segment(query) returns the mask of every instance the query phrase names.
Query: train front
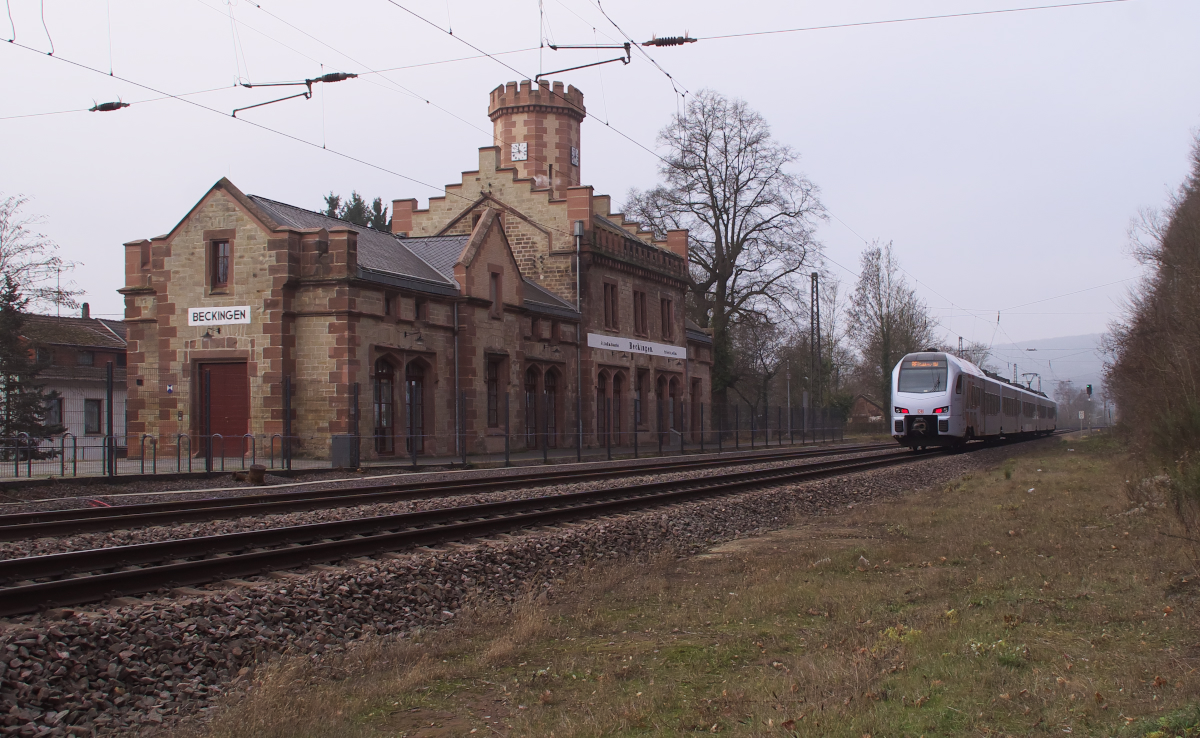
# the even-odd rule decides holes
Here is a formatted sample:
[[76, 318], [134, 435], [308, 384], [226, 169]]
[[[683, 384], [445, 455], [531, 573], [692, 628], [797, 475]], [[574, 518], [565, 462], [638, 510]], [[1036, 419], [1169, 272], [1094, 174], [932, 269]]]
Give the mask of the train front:
[[923, 352], [905, 355], [892, 372], [892, 435], [900, 444], [915, 448], [952, 445], [962, 442], [962, 432], [953, 421], [954, 413], [954, 383], [958, 378], [958, 369], [944, 353]]

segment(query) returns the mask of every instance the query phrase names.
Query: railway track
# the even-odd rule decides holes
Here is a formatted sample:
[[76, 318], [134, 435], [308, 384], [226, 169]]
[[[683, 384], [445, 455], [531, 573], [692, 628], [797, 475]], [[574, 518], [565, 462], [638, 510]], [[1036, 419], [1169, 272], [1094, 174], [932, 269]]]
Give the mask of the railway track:
[[947, 454], [955, 450], [897, 451], [891, 453], [758, 470], [728, 472], [690, 479], [625, 485], [620, 487], [400, 514], [56, 554], [0, 561], [0, 594], [0, 616], [18, 615], [52, 607], [78, 604], [301, 567], [389, 553], [414, 547], [480, 538], [523, 529], [679, 503], [777, 485], [798, 483], [899, 465]]
[[537, 486], [595, 481], [638, 475], [683, 471], [701, 471], [734, 466], [895, 449], [891, 443], [752, 453], [730, 457], [673, 460], [616, 468], [574, 470], [569, 468], [472, 479], [441, 480], [414, 485], [396, 484], [260, 494], [223, 498], [196, 499], [106, 507], [68, 509], [0, 515], [0, 541], [12, 541], [150, 526], [357, 506], [420, 498], [443, 497], [494, 492]]
[[863, 458], [834, 460], [789, 467], [718, 474], [697, 478], [418, 512], [22, 558], [0, 561], [0, 605], [0, 616], [16, 615], [53, 607], [99, 601], [111, 597], [145, 593], [396, 551], [418, 546], [473, 539], [528, 528], [672, 504], [777, 485], [802, 482], [903, 464], [945, 453], [900, 451]]

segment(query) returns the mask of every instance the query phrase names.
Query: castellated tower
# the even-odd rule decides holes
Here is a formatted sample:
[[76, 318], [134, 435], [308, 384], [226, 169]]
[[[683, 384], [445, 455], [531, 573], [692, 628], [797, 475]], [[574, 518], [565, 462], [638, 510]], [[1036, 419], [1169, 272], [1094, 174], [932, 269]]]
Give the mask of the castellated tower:
[[582, 92], [573, 86], [565, 88], [562, 82], [541, 81], [535, 86], [528, 80], [498, 86], [490, 93], [489, 116], [494, 124], [494, 136], [501, 148], [502, 165], [516, 167], [521, 177], [533, 179], [535, 189], [549, 189], [552, 199], [565, 197], [566, 188], [580, 185], [580, 125], [586, 114]]

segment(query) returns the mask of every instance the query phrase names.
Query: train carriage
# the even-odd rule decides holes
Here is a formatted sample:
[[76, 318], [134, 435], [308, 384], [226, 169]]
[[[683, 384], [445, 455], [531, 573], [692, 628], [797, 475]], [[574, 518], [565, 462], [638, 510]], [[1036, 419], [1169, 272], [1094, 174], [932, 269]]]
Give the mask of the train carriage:
[[1057, 405], [1043, 393], [1009, 381], [950, 353], [930, 350], [906, 355], [892, 371], [892, 434], [900, 444], [914, 448], [961, 445], [969, 441], [1050, 434], [1056, 429]]

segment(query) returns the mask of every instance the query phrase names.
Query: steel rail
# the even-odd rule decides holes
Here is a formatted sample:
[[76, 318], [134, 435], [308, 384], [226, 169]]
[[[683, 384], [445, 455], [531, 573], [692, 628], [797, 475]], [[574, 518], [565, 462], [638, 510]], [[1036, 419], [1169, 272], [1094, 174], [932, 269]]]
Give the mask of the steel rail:
[[[805, 465], [591, 491], [377, 517], [74, 552], [0, 561], [0, 581], [19, 581], [39, 578], [68, 577], [0, 588], [0, 617], [30, 612], [46, 607], [84, 603], [113, 596], [146, 593], [164, 588], [209, 583], [233, 577], [251, 576], [265, 572], [382, 553], [415, 546], [481, 537], [523, 528], [743, 491], [747, 489], [812, 480], [912, 462], [944, 453], [902, 451], [884, 456], [836, 460]], [[87, 576], [69, 577], [74, 572], [104, 572]]]
[[500, 491], [521, 487], [600, 480], [627, 476], [781, 461], [894, 449], [895, 444], [869, 444], [865, 445], [754, 454], [732, 458], [683, 460], [629, 467], [516, 474], [475, 479], [440, 480], [409, 487], [402, 484], [344, 487], [340, 488], [116, 506], [45, 511], [0, 515], [0, 542], [138, 527], [365, 505], [432, 496], [451, 496]]

